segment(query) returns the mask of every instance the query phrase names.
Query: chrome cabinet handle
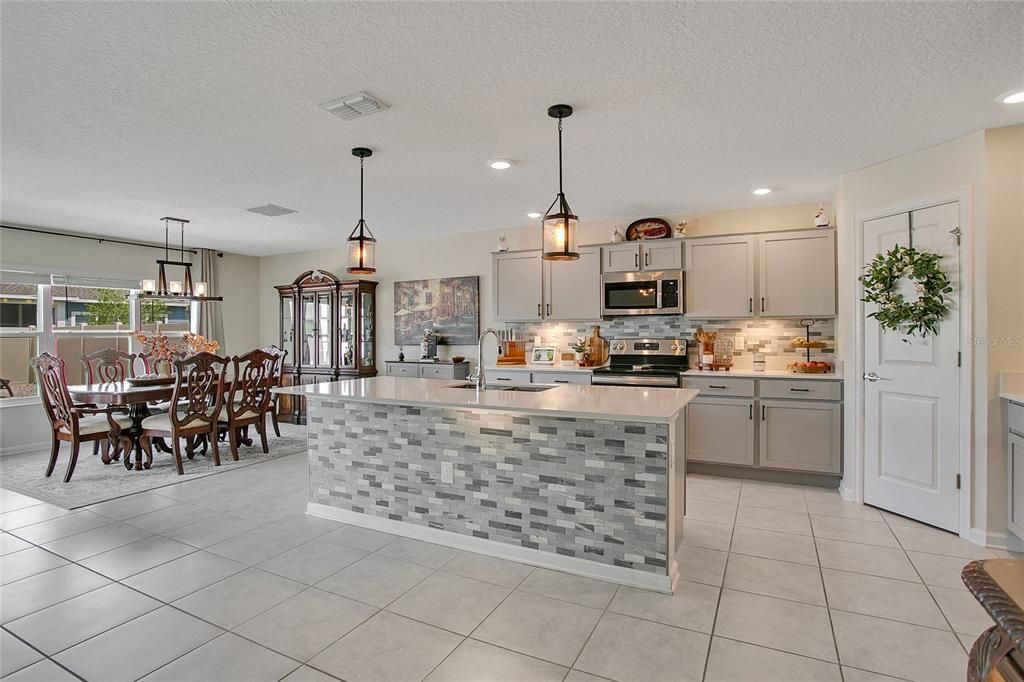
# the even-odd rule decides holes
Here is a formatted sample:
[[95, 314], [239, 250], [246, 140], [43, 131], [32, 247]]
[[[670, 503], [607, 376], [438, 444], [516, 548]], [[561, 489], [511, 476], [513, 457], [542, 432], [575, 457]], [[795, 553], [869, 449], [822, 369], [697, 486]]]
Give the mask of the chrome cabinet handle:
[[863, 375], [864, 379], [870, 382], [878, 382], [881, 378], [874, 372], [868, 372]]

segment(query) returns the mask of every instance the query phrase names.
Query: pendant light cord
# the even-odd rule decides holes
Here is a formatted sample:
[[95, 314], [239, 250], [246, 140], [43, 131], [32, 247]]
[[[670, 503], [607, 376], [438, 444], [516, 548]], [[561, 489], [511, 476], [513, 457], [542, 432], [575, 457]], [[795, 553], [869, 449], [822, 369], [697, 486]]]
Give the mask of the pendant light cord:
[[364, 158], [360, 157], [360, 235], [363, 235], [364, 213]]
[[559, 161], [559, 195], [564, 195], [563, 188], [563, 171], [562, 166], [563, 162], [562, 145], [562, 126], [563, 118], [558, 118], [558, 139]]

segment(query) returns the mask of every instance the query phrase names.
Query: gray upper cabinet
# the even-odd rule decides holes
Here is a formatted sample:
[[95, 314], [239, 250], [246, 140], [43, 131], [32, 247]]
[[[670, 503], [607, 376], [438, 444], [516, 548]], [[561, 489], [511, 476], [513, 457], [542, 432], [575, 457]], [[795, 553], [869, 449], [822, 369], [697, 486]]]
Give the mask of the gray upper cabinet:
[[637, 241], [602, 246], [602, 268], [605, 273], [618, 272], [633, 272], [641, 270], [640, 245]]
[[651, 240], [641, 242], [641, 270], [663, 270], [680, 269], [682, 265], [682, 252], [681, 243], [677, 240], [665, 240]]
[[836, 280], [835, 235], [833, 230], [772, 233], [759, 237], [759, 289], [756, 309], [762, 316], [781, 317], [831, 317], [836, 315]]
[[685, 282], [686, 316], [696, 319], [707, 319], [722, 318], [731, 319], [746, 318], [754, 316], [756, 238], [752, 236], [729, 236], [692, 239], [685, 242]]
[[601, 249], [597, 247], [581, 247], [579, 260], [560, 262], [545, 261], [543, 265], [544, 317], [551, 320], [598, 320], [601, 316]]
[[534, 321], [542, 319], [543, 300], [542, 283], [542, 259], [539, 251], [497, 253], [493, 255], [493, 266], [495, 313], [495, 318], [500, 321]]
[[631, 272], [647, 270], [659, 270], [680, 269], [682, 265], [682, 251], [680, 241], [674, 239], [627, 242], [602, 246], [602, 266], [604, 272]]

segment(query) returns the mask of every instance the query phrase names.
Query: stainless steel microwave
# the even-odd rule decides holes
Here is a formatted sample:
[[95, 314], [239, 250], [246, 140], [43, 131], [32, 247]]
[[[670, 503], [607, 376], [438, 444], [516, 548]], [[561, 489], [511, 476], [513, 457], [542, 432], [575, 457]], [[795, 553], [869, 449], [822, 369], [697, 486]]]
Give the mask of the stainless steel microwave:
[[615, 273], [608, 273], [603, 276], [602, 314], [605, 316], [679, 314], [683, 314], [683, 275], [682, 270]]

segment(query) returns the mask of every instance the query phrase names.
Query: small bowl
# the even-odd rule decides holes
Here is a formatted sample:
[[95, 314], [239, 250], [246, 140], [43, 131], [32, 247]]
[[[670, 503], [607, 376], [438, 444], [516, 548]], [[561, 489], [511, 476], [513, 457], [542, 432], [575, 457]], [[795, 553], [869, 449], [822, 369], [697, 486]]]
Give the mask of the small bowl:
[[465, 356], [459, 356], [452, 356], [451, 360], [452, 360], [453, 363], [460, 363], [466, 360]]

